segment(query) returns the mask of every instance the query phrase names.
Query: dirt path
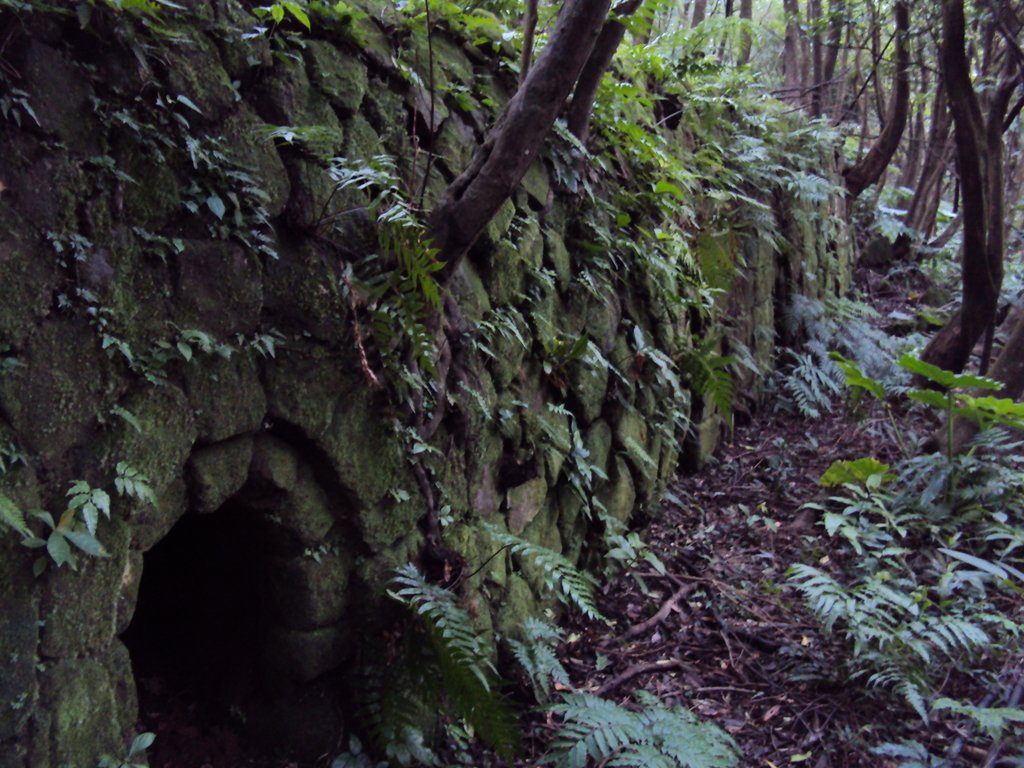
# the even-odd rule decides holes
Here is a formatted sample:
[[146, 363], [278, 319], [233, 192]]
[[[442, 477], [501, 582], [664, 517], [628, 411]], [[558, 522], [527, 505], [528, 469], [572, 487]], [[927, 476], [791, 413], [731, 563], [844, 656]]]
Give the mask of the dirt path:
[[573, 626], [564, 659], [577, 687], [623, 702], [640, 686], [670, 705], [680, 704], [714, 721], [731, 733], [742, 748], [744, 766], [880, 766], [880, 758], [867, 754], [864, 728], [879, 721], [878, 703], [856, 696], [862, 686], [850, 686], [839, 676], [839, 647], [820, 633], [817, 622], [801, 608], [798, 594], [786, 584], [785, 570], [793, 563], [827, 564], [835, 554], [812, 512], [799, 509], [803, 503], [823, 496], [817, 480], [834, 460], [878, 454], [878, 441], [839, 414], [814, 422], [763, 413], [727, 440], [704, 472], [678, 480], [660, 516], [649, 527], [644, 538], [668, 569], [663, 577], [653, 571], [619, 578], [605, 588], [599, 607], [613, 622], [607, 627], [591, 624]]

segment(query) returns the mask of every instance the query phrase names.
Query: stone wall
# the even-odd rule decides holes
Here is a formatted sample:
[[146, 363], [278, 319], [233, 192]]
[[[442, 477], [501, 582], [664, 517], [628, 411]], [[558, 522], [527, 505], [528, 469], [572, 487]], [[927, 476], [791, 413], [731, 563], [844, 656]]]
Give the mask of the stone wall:
[[[260, 701], [244, 714], [258, 731], [286, 730], [318, 755], [344, 725], [334, 707], [339, 675], [361, 647], [380, 645], [380, 606], [392, 569], [420, 557], [425, 501], [411, 469], [401, 407], [367, 382], [355, 339], [353, 309], [340, 275], [346, 263], [374, 249], [368, 229], [356, 215], [343, 243], [322, 236], [321, 221], [342, 217], [358, 198], [339, 192], [314, 151], [266, 139], [266, 126], [314, 126], [325, 153], [355, 159], [394, 155], [401, 174], [424, 165], [415, 141], [440, 153], [424, 186], [428, 205], [465, 163], [514, 85], [492, 50], [438, 32], [433, 46], [442, 101], [432, 110], [422, 87], [404, 77], [390, 33], [371, 17], [316, 27], [300, 48], [266, 35], [248, 35], [254, 19], [233, 0], [198, 9], [186, 37], [166, 39], [99, 9], [84, 30], [74, 16], [4, 11], [5, 64], [20, 77], [0, 84], [8, 117], [1, 123], [0, 266], [0, 500], [24, 510], [64, 511], [67, 489], [78, 478], [110, 492], [113, 512], [96, 529], [109, 557], [78, 556], [78, 570], [50, 565], [34, 576], [35, 553], [11, 529], [0, 529], [0, 752], [0, 766], [92, 766], [101, 752], [118, 753], [136, 721], [136, 681], [127, 645], [145, 565], [174, 583], [174, 569], [149, 558], [183, 519], [199, 539], [170, 550], [182, 563], [182, 611], [231, 606], [233, 585], [247, 591], [260, 620], [237, 625], [245, 653], [192, 659], [224, 675], [219, 685], [257, 685]], [[672, 357], [691, 343], [686, 311], [659, 303], [655, 277], [638, 272], [592, 290], [580, 283], [581, 265], [595, 257], [576, 235], [577, 201], [553, 193], [546, 166], [539, 161], [454, 279], [451, 289], [470, 327], [464, 377], [450, 388], [451, 414], [430, 441], [430, 466], [445, 515], [444, 541], [475, 569], [497, 549], [478, 524], [486, 520], [579, 561], [595, 538], [572, 476], [581, 460], [601, 471], [590, 490], [612, 516], [627, 522], [638, 506], [653, 505], [679, 463], [679, 448], [667, 430], [656, 372], [637, 350], [635, 327]], [[836, 291], [845, 269], [806, 211], [780, 191], [773, 201], [788, 241], [781, 253], [766, 242], [733, 237], [726, 249], [738, 267], [720, 306], [732, 331], [763, 363], [771, 360], [776, 312], [793, 290], [818, 295]], [[482, 631], [509, 631], [544, 598], [500, 556], [463, 589]], [[122, 461], [141, 474], [156, 495], [156, 504], [115, 493], [114, 478]], [[564, 354], [565, 345], [585, 333], [614, 369]], [[718, 433], [716, 416], [695, 405], [705, 451]], [[424, 43], [413, 34], [402, 50], [422, 62]], [[160, 599], [174, 604], [173, 586]]]

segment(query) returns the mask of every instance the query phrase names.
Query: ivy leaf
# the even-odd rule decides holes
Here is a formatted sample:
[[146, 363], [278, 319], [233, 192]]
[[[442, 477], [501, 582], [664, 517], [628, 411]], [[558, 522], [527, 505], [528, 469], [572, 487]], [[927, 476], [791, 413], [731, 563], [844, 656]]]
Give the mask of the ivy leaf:
[[72, 544], [87, 554], [95, 557], [104, 558], [109, 557], [109, 554], [95, 536], [90, 533], [79, 531], [69, 531], [64, 533], [64, 537]]
[[133, 758], [141, 756], [154, 742], [156, 738], [156, 734], [151, 732], [146, 732], [138, 735], [134, 738], [129, 749], [128, 758]]
[[219, 220], [223, 218], [226, 212], [226, 206], [223, 200], [216, 194], [211, 194], [206, 200], [206, 204], [209, 209]]
[[94, 489], [91, 495], [91, 501], [95, 506], [105, 517], [109, 519], [111, 514], [110, 505], [110, 497], [108, 493], [101, 489]]
[[291, 14], [295, 18], [308, 30], [311, 30], [310, 20], [308, 16], [298, 3], [294, 2], [283, 2], [282, 4]]
[[48, 553], [59, 568], [67, 563], [72, 570], [76, 570], [76, 561], [64, 533], [58, 530], [54, 530], [50, 535], [47, 541], [46, 548]]
[[89, 533], [94, 535], [96, 531], [98, 523], [98, 511], [95, 505], [90, 502], [84, 505], [81, 509], [84, 522]]
[[284, 17], [285, 10], [281, 3], [276, 3], [270, 7], [270, 14], [275, 24], [280, 24]]

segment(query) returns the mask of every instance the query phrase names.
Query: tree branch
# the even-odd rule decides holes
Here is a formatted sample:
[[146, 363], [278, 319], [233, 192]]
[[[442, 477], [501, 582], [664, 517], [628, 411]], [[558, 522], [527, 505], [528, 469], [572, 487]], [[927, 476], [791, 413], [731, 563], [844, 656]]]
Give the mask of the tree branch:
[[504, 201], [513, 193], [540, 149], [591, 53], [609, 9], [611, 0], [566, 0], [551, 38], [520, 88], [512, 98], [465, 170], [450, 184], [441, 201], [430, 216], [430, 238], [445, 266], [439, 275], [442, 282], [449, 280], [468, 250]]

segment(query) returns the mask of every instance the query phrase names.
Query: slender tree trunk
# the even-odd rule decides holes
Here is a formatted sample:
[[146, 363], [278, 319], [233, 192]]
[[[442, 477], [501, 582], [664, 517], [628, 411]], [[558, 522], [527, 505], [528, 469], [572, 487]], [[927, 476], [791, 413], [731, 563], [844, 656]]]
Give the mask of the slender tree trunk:
[[[922, 238], [927, 239], [934, 226], [934, 219], [941, 193], [942, 181], [952, 157], [953, 145], [950, 139], [952, 120], [946, 101], [946, 88], [940, 80], [932, 106], [932, 121], [929, 131], [928, 144], [924, 154], [922, 170], [908, 212], [906, 220], [907, 226], [921, 233]], [[930, 204], [934, 199], [935, 205]]]
[[530, 73], [508, 104], [465, 170], [451, 183], [430, 216], [430, 238], [438, 253], [437, 258], [446, 264], [439, 275], [444, 282], [450, 279], [467, 251], [502, 204], [513, 193], [536, 156], [591, 54], [608, 12], [611, 0], [566, 0], [548, 43], [531, 69]]
[[706, 12], [707, 0], [695, 0], [693, 8], [693, 13], [691, 23], [691, 28], [695, 28], [703, 22], [706, 16]]
[[821, 0], [808, 0], [807, 9], [808, 23], [813, 29], [810, 43], [811, 49], [811, 80], [809, 84], [810, 88], [810, 112], [813, 117], [820, 117], [822, 113], [823, 95], [826, 85], [824, 75], [824, 51], [821, 33], [819, 28], [822, 15]]
[[845, 26], [845, 0], [832, 0], [829, 5], [828, 31], [823, 59], [822, 72], [823, 85], [821, 92], [821, 114], [832, 112], [837, 103], [841, 105], [841, 99], [836, 96], [838, 90], [833, 82], [836, 75], [836, 70], [839, 53], [842, 42], [842, 32]]
[[523, 45], [521, 58], [519, 82], [521, 86], [528, 75], [532, 63], [534, 40], [538, 18], [538, 0], [527, 0], [526, 12], [523, 23], [524, 33]]
[[[925, 120], [926, 106], [922, 102], [917, 109], [913, 119], [909, 124], [909, 131], [905, 144], [906, 148], [899, 179], [897, 183], [899, 187], [909, 189], [919, 174], [919, 166], [925, 143]], [[920, 93], [927, 93], [929, 86], [928, 70], [922, 67], [920, 78]]]
[[801, 93], [802, 83], [799, 51], [800, 47], [800, 20], [798, 0], [783, 0], [783, 6], [786, 19], [783, 59], [785, 102], [798, 105], [801, 101]]
[[591, 53], [579, 77], [572, 100], [568, 110], [567, 126], [571, 133], [584, 143], [588, 137], [591, 116], [596, 96], [601, 80], [626, 32], [625, 24], [621, 20], [631, 15], [641, 6], [642, 0], [628, 0], [615, 8], [615, 17], [605, 22]]
[[[850, 45], [842, 46], [838, 67], [840, 72], [839, 81], [835, 87], [831, 98], [832, 116], [831, 121], [833, 125], [838, 125], [844, 118], [847, 94], [850, 82], [848, 71], [849, 67]], [[847, 39], [849, 40], [851, 36], [848, 24], [844, 25], [847, 30]], [[829, 77], [830, 81], [836, 79], [833, 69], [833, 73]]]
[[740, 17], [748, 26], [744, 28], [741, 34], [740, 46], [737, 58], [737, 64], [741, 65], [745, 65], [749, 63], [752, 49], [752, 33], [750, 26], [752, 23], [752, 14], [753, 0], [740, 0], [740, 9], [739, 13]]
[[[717, 57], [719, 62], [723, 62], [725, 57], [726, 48], [728, 40], [728, 32], [724, 30], [720, 44], [719, 45]], [[734, 0], [725, 0], [724, 11], [724, 17], [727, 21], [733, 14], [734, 8]]]
[[896, 22], [897, 68], [893, 93], [889, 109], [889, 115], [884, 128], [866, 155], [855, 165], [843, 171], [848, 198], [853, 199], [881, 177], [898, 147], [907, 121], [910, 100], [909, 75], [909, 54], [907, 36], [909, 28], [909, 12], [906, 0], [898, 0], [895, 7]]

